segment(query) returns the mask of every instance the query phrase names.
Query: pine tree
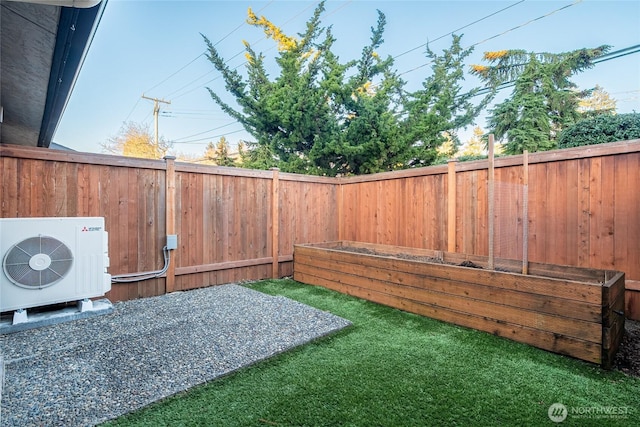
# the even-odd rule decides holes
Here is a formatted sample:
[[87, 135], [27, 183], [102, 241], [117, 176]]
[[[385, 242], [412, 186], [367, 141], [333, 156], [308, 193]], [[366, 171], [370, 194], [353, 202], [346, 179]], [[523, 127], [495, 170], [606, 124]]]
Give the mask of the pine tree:
[[608, 45], [592, 49], [583, 49], [559, 54], [526, 52], [522, 50], [507, 50], [485, 53], [484, 59], [489, 62], [489, 66], [475, 65], [471, 67], [471, 72], [479, 77], [492, 88], [496, 88], [503, 84], [515, 81], [515, 87], [510, 97], [496, 106], [490, 113], [488, 121], [489, 133], [493, 133], [498, 140], [506, 140], [504, 147], [506, 154], [520, 154], [526, 149], [532, 152], [555, 148], [557, 137], [561, 130], [579, 120], [578, 101], [588, 93], [575, 91], [576, 85], [568, 79], [573, 75], [593, 66], [593, 60], [610, 50]]
[[407, 116], [403, 123], [403, 137], [407, 140], [408, 149], [405, 153], [404, 163], [406, 167], [422, 166], [431, 164], [437, 157], [437, 148], [446, 141], [447, 134], [457, 143], [457, 131], [471, 124], [482, 110], [494, 96], [494, 92], [490, 92], [478, 104], [473, 104], [472, 99], [478, 94], [478, 88], [463, 93], [462, 84], [464, 77], [463, 60], [472, 53], [473, 48], [463, 49], [461, 45], [461, 36], [454, 35], [451, 47], [444, 50], [440, 57], [428, 48], [427, 53], [432, 63], [432, 74], [425, 79], [422, 89], [408, 95], [404, 105]]
[[[209, 89], [212, 98], [226, 112], [239, 121], [257, 141], [247, 144], [248, 155], [244, 158], [246, 166], [262, 168], [277, 167], [287, 172], [321, 173], [308, 156], [315, 142], [320, 139], [330, 139], [332, 126], [335, 120], [326, 99], [330, 96], [324, 92], [320, 83], [326, 63], [324, 59], [333, 41], [329, 31], [320, 27], [320, 15], [325, 9], [322, 1], [308, 22], [306, 32], [298, 37], [289, 37], [264, 17], [257, 17], [250, 9], [248, 23], [263, 29], [266, 35], [276, 41], [279, 53], [276, 62], [280, 69], [280, 75], [270, 82], [264, 67], [264, 56], [255, 52], [249, 43], [245, 42], [247, 65], [247, 81], [236, 71], [229, 68], [209, 40], [205, 37], [209, 59], [225, 80], [227, 90], [232, 94], [241, 109], [235, 109], [223, 101], [219, 95]], [[324, 35], [324, 40], [319, 39]]]
[[[324, 84], [332, 95], [330, 104], [333, 114], [337, 119], [331, 139], [318, 140], [311, 153], [315, 162], [325, 170], [331, 170], [330, 175], [363, 174], [392, 170], [402, 166], [400, 156], [403, 150], [400, 144], [398, 115], [396, 109], [401, 95], [403, 83], [392, 69], [393, 61], [391, 57], [382, 60], [376, 51], [383, 43], [383, 34], [386, 23], [385, 15], [378, 11], [377, 27], [371, 29], [370, 44], [364, 47], [359, 59], [346, 65], [340, 65], [332, 54], [327, 56], [332, 73]], [[344, 81], [345, 70], [355, 67], [355, 74], [340, 85], [340, 80]]]
[[386, 18], [379, 10], [377, 26], [371, 28], [371, 42], [363, 48], [359, 59], [343, 62], [331, 51], [335, 41], [330, 28], [321, 27], [320, 16], [325, 9], [322, 1], [307, 23], [305, 32], [294, 37], [286, 34], [270, 21], [249, 11], [249, 24], [260, 28], [276, 43], [278, 74], [272, 79], [266, 72], [264, 54], [255, 52], [249, 43], [244, 43], [247, 61], [245, 77], [228, 66], [208, 39], [204, 37], [210, 61], [225, 81], [226, 89], [238, 106], [226, 103], [220, 95], [209, 89], [212, 99], [228, 114], [241, 123], [255, 140], [246, 142], [246, 150], [242, 155], [243, 166], [264, 169], [276, 166], [283, 171], [334, 176], [377, 172], [431, 164], [437, 157], [437, 148], [447, 139], [443, 136], [448, 133], [456, 146], [458, 142], [456, 132], [471, 123], [486, 104], [492, 93], [477, 104], [471, 103], [478, 89], [463, 93], [461, 84], [464, 77], [462, 62], [472, 49], [461, 49], [459, 36], [454, 36], [451, 48], [438, 55], [428, 49], [428, 57], [433, 61], [432, 74], [423, 81], [423, 90], [407, 94], [404, 89], [405, 83], [393, 68], [393, 57], [381, 58], [378, 52], [382, 44]]
[[217, 165], [222, 166], [235, 166], [235, 161], [230, 155], [229, 150], [229, 146], [228, 142], [223, 135], [219, 140], [216, 146], [214, 156], [215, 161]]
[[229, 148], [229, 144], [226, 138], [222, 136], [217, 143], [210, 141], [207, 145], [203, 158], [201, 162], [208, 164], [212, 164], [220, 166], [235, 166], [235, 159], [230, 156]]

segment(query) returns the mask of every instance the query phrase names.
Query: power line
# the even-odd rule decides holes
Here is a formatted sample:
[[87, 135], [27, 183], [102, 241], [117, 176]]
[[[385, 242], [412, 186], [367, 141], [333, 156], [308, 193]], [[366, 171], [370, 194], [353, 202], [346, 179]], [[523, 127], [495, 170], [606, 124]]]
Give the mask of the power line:
[[[201, 88], [210, 83], [221, 78], [221, 76], [217, 76], [212, 79], [185, 92], [177, 95], [180, 91], [190, 86], [197, 81], [206, 76], [216, 71], [212, 70], [195, 79], [166, 96], [168, 97], [172, 97], [174, 100]], [[525, 1], [526, 0], [520, 0], [519, 2], [495, 12], [471, 23], [464, 26], [438, 38], [431, 42], [434, 42], [453, 33], [454, 32], [467, 27], [490, 17], [507, 9]], [[325, 15], [325, 17], [336, 13], [354, 0], [348, 0], [343, 4]], [[311, 4], [296, 15], [288, 20], [282, 25], [285, 25], [302, 14], [314, 4]], [[237, 53], [225, 61], [225, 65], [235, 58], [243, 54], [244, 50]], [[408, 51], [400, 54], [395, 57], [396, 58], [426, 45], [422, 45]], [[245, 61], [231, 69], [235, 70], [248, 63]], [[266, 36], [253, 43], [254, 45], [266, 39]], [[267, 49], [267, 51], [272, 49], [274, 47]]]
[[162, 111], [161, 114], [162, 117], [175, 118], [187, 118], [193, 120], [210, 120], [214, 118], [218, 118], [222, 116], [222, 115], [227, 116], [224, 112], [220, 111], [216, 112], [210, 112], [206, 113], [174, 111]]
[[635, 93], [640, 92], [640, 89], [634, 89], [636, 90], [623, 91], [610, 93], [610, 95], [626, 94], [631, 93]]
[[476, 46], [483, 43], [506, 34], [510, 32], [518, 29], [537, 21], [548, 17], [556, 13], [582, 2], [584, 0], [577, 0], [572, 3], [564, 6], [560, 8], [554, 10], [544, 15], [538, 17], [516, 26], [501, 33], [490, 37], [476, 43], [471, 46]]
[[595, 64], [608, 61], [612, 59], [616, 59], [620, 57], [626, 56], [630, 54], [636, 53], [640, 51], [640, 44], [633, 46], [616, 51], [603, 55], [592, 62]]
[[[220, 75], [183, 93], [177, 94], [199, 80], [216, 71], [212, 70], [195, 79], [166, 96], [167, 98], [173, 96], [174, 100], [190, 93], [220, 78]], [[501, 33], [476, 43], [471, 46], [475, 46], [525, 26], [533, 22], [541, 19], [581, 2], [583, 0], [578, 0], [573, 3], [555, 10], [547, 14], [526, 22]], [[517, 2], [472, 22], [435, 39], [431, 43], [439, 40], [460, 30], [480, 22], [504, 11], [523, 3], [526, 0], [521, 0]], [[179, 69], [146, 91], [148, 92], [156, 88], [177, 75], [206, 53], [201, 53]], [[214, 45], [215, 46], [227, 38], [246, 24], [246, 21], [243, 22], [217, 41]], [[327, 14], [328, 16], [337, 12], [348, 5], [353, 0], [349, 0]], [[431, 61], [399, 74], [403, 75], [427, 66], [434, 61]], [[314, 4], [312, 3], [300, 12], [288, 20], [285, 25], [302, 14]], [[397, 58], [427, 45], [422, 43], [422, 45], [399, 54], [393, 58]], [[138, 99], [124, 121], [127, 121], [138, 105], [140, 98]], [[244, 50], [229, 58], [225, 64], [242, 54]], [[272, 0], [257, 12], [262, 11], [272, 4], [274, 0]], [[234, 70], [246, 64], [246, 61], [234, 68]], [[267, 38], [265, 36], [253, 44], [256, 44]]]
[[[546, 14], [530, 20], [500, 33], [492, 36], [481, 41], [475, 43], [469, 46], [469, 48], [474, 47], [491, 40], [504, 35], [515, 30], [523, 27], [532, 23], [550, 16], [558, 12], [573, 6], [577, 4], [582, 2], [584, 0], [577, 0], [572, 3], [559, 8], [552, 11]], [[425, 67], [433, 63], [433, 60], [426, 63], [418, 66], [406, 71], [399, 74], [401, 76]]]
[[175, 144], [195, 144], [195, 145], [204, 143], [220, 137], [245, 131], [244, 127], [243, 129], [239, 129], [234, 131], [227, 132], [220, 134], [198, 139], [186, 141], [171, 141]]
[[463, 26], [452, 31], [424, 44], [418, 46], [401, 53], [392, 58], [395, 59], [414, 51], [427, 46], [431, 43], [435, 43], [435, 42], [453, 34], [460, 30], [464, 29], [498, 14], [520, 4], [526, 0], [521, 0], [517, 2], [499, 10], [483, 17]]
[[[471, 46], [476, 46], [542, 19], [582, 2], [582, 0], [577, 0], [572, 3], [559, 8], [536, 18], [478, 42]], [[640, 51], [640, 45], [636, 45], [627, 48], [619, 50], [603, 55], [592, 62], [595, 64], [619, 58]], [[210, 136], [204, 138], [180, 142], [175, 143], [198, 143], [198, 142], [212, 139], [229, 134], [238, 133], [245, 129], [241, 129], [220, 135]], [[493, 13], [460, 28], [465, 28], [507, 9], [516, 6], [525, 0], [523, 0]], [[177, 139], [176, 141], [207, 133], [239, 122], [235, 121], [225, 125]], [[503, 83], [497, 87], [498, 91], [514, 86], [515, 82], [512, 81]], [[493, 89], [490, 88], [482, 88], [477, 92], [475, 96], [482, 95], [487, 93]], [[402, 73], [400, 75], [410, 72], [428, 65], [434, 61], [428, 63]], [[199, 88], [195, 88], [185, 93], [177, 96], [178, 97], [185, 95]], [[298, 14], [286, 22], [290, 21], [304, 12], [304, 10]], [[440, 37], [441, 38], [459, 30], [459, 29]], [[397, 57], [409, 52], [408, 51], [396, 56]], [[236, 69], [245, 64], [245, 62], [234, 69]], [[221, 77], [217, 77], [209, 81], [210, 82]], [[235, 57], [244, 52], [241, 52], [233, 57]], [[335, 10], [346, 6], [346, 4]]]
[[[182, 71], [206, 54], [206, 51], [204, 51], [173, 73], [145, 91], [147, 93], [163, 84], [164, 83]], [[246, 25], [246, 21], [244, 21], [216, 42], [213, 46], [216, 46], [227, 38], [245, 25]], [[273, 3], [276, 0], [271, 0], [270, 2], [259, 10], [259, 12], [263, 10]]]
[[185, 65], [170, 75], [155, 85], [145, 91], [147, 93], [161, 85], [179, 73], [197, 60], [201, 57], [204, 56], [204, 52], [203, 52], [190, 61]]
[[221, 129], [228, 126], [238, 123], [238, 121], [237, 120], [232, 122], [204, 131], [193, 134], [183, 137], [174, 139], [174, 141], [178, 141], [183, 139], [187, 139], [192, 137], [201, 135], [210, 132]]
[[[221, 78], [221, 76], [217, 76], [183, 93], [180, 92], [204, 77], [217, 71], [214, 69], [200, 76], [166, 96], [168, 97], [172, 97], [174, 100], [204, 87], [210, 83]], [[293, 21], [312, 7], [316, 5], [313, 2], [282, 24], [285, 25]], [[348, 1], [330, 12], [325, 15], [329, 16], [337, 12], [348, 5], [353, 0], [348, 0]], [[245, 49], [225, 60], [225, 64], [227, 64], [234, 59], [245, 53]], [[267, 39], [266, 35], [251, 44], [255, 45]], [[244, 61], [231, 70], [235, 70], [247, 64], [248, 62]], [[265, 51], [273, 49], [273, 46]], [[263, 7], [259, 12], [263, 10]]]
[[[147, 93], [151, 91], [169, 80], [198, 60], [202, 56], [206, 54], [206, 51], [201, 53], [197, 56], [164, 79], [150, 88], [145, 91]], [[217, 45], [246, 24], [246, 21], [242, 21], [242, 23], [236, 27], [215, 43], [214, 46]], [[123, 122], [127, 122], [133, 113], [140, 102], [140, 98], [138, 98], [133, 106], [129, 112]], [[259, 12], [262, 11], [271, 5], [275, 1], [272, 0], [259, 10]], [[148, 114], [143, 121], [144, 122], [149, 118]]]
[[[213, 82], [221, 77], [217, 76], [201, 85], [199, 85], [183, 93], [176, 95], [178, 93], [204, 77], [216, 71], [212, 70], [198, 77], [170, 94], [166, 97], [173, 96], [174, 100], [203, 87], [207, 84]], [[432, 43], [450, 35], [455, 32], [473, 25], [487, 19], [524, 2], [526, 0], [521, 0], [517, 2], [483, 17], [441, 36], [430, 42]], [[349, 0], [325, 15], [325, 17], [336, 13], [353, 1]], [[312, 4], [285, 22], [285, 25], [302, 14], [312, 6]], [[396, 58], [427, 45], [424, 44], [393, 57]], [[244, 53], [244, 49], [226, 60], [225, 64]], [[210, 130], [177, 139], [179, 140], [206, 133], [220, 128], [215, 128]], [[215, 46], [228, 37], [230, 33], [214, 44]], [[246, 61], [232, 69], [235, 70], [246, 64]], [[266, 36], [253, 43], [255, 44], [266, 39]], [[235, 29], [234, 31], [243, 26], [245, 22]], [[232, 123], [222, 126], [224, 127], [234, 123]]]
[[[635, 45], [633, 46], [614, 51], [600, 56], [592, 61], [592, 64], [597, 65], [598, 63], [605, 62], [611, 60], [620, 58], [631, 54], [640, 52], [640, 45]], [[498, 91], [511, 87], [515, 86], [515, 81], [510, 81], [501, 84], [496, 87], [497, 92]], [[486, 87], [481, 89], [477, 92], [475, 96], [483, 95], [488, 93], [493, 89], [489, 87]], [[633, 92], [634, 91], [629, 91], [626, 93]]]
[[[178, 142], [182, 139], [185, 139], [200, 135], [238, 123], [238, 121], [234, 121], [208, 130], [173, 140], [178, 144], [204, 143], [200, 141], [206, 141], [230, 134], [238, 133], [245, 129], [242, 129], [226, 133], [193, 140]], [[634, 53], [640, 52], [640, 45], [636, 45], [630, 47], [611, 52], [600, 57], [592, 62], [595, 64], [615, 59]], [[500, 91], [514, 86], [516, 81], [510, 81], [498, 85], [495, 90]], [[486, 94], [493, 90], [491, 87], [486, 87], [481, 89], [473, 96], [478, 96]], [[619, 93], [631, 93], [640, 91], [640, 90], [633, 90]], [[467, 94], [460, 96], [466, 96]]]
[[[236, 31], [243, 27], [248, 22], [244, 21], [243, 22], [230, 32], [213, 45], [214, 47], [216, 46], [227, 38]], [[266, 5], [257, 11], [259, 13], [261, 12], [274, 2], [274, 0], [272, 0]]]
[[128, 115], [126, 117], [124, 121], [126, 123], [129, 119], [132, 114], [138, 105], [141, 99], [142, 98], [138, 98], [133, 107], [130, 111]]

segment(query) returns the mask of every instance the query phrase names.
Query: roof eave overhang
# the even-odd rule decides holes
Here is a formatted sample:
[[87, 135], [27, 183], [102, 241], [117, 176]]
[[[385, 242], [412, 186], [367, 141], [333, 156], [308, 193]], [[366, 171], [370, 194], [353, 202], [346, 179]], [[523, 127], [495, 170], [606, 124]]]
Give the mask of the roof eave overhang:
[[63, 7], [60, 16], [47, 91], [42, 123], [39, 134], [37, 145], [48, 149], [68, 102], [79, 73], [105, 8], [108, 0], [102, 0], [100, 3], [90, 8], [83, 8]]

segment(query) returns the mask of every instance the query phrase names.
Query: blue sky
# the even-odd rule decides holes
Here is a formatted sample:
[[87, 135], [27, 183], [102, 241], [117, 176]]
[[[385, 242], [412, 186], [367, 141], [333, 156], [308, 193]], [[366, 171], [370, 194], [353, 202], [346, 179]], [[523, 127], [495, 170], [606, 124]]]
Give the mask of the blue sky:
[[[277, 54], [273, 41], [265, 39], [261, 30], [245, 24], [248, 7], [265, 16], [289, 34], [301, 32], [318, 2], [314, 1], [217, 1], [109, 0], [71, 97], [54, 138], [55, 142], [83, 152], [102, 153], [100, 144], [117, 135], [125, 121], [145, 123], [153, 130], [153, 102], [141, 98], [142, 94], [171, 101], [170, 105], [161, 104], [159, 130], [162, 137], [174, 142], [173, 151], [194, 156], [202, 155], [209, 140], [217, 141], [223, 134], [232, 144], [250, 137], [215, 105], [205, 87], [224, 93], [224, 83], [204, 56], [205, 46], [201, 33], [210, 39], [231, 67], [244, 69], [243, 40], [250, 42], [254, 49], [272, 58]], [[430, 72], [423, 47], [428, 41], [432, 50], [438, 52], [450, 46], [452, 31], [463, 35], [462, 44], [466, 47], [477, 44], [466, 65], [480, 64], [483, 52], [506, 49], [521, 49], [538, 52], [561, 52], [607, 44], [615, 51], [640, 44], [640, 1], [534, 1], [378, 1], [336, 0], [327, 2], [322, 24], [331, 27], [336, 38], [335, 51], [343, 62], [357, 57], [370, 38], [370, 27], [376, 24], [378, 8], [386, 15], [387, 24], [380, 56], [395, 56], [395, 67], [408, 83], [407, 89], [417, 89]], [[617, 100], [619, 113], [640, 111], [640, 52], [598, 64], [573, 78], [582, 90], [599, 84]], [[471, 87], [480, 83], [469, 75], [465, 83]], [[470, 128], [461, 134], [463, 140], [472, 133]], [[486, 118], [480, 117], [476, 123], [484, 127]], [[507, 89], [500, 97], [510, 94]]]

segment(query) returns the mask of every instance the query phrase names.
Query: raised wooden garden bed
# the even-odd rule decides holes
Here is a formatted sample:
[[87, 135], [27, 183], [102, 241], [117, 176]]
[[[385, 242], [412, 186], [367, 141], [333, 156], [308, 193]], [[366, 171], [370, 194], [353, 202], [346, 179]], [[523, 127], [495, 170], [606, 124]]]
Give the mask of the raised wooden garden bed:
[[444, 321], [484, 331], [551, 351], [595, 363], [610, 368], [624, 332], [624, 272], [571, 267], [546, 264], [528, 263], [528, 275], [521, 275], [522, 265], [520, 261], [495, 259], [495, 270], [487, 270], [487, 257], [412, 248], [342, 241], [328, 243], [294, 246], [294, 279], [304, 283], [318, 285], [375, 302]]

